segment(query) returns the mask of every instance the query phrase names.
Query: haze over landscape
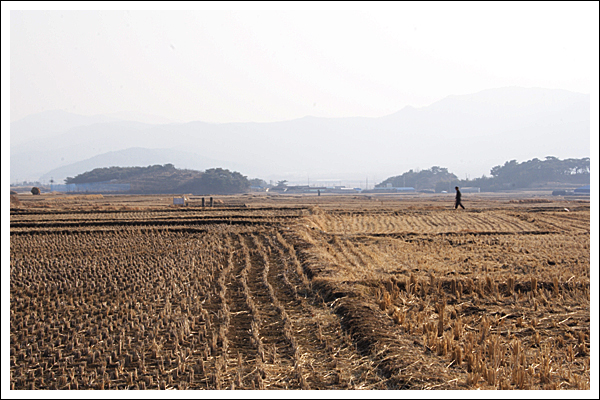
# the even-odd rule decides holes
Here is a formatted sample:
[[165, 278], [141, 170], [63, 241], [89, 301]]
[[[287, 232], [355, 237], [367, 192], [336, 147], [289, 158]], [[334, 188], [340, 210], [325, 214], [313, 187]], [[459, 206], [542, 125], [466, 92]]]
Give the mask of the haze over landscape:
[[[589, 96], [560, 90], [526, 89], [515, 87], [483, 91], [472, 95], [452, 96], [423, 108], [406, 107], [396, 113], [378, 118], [331, 118], [307, 117], [283, 122], [211, 124], [200, 121], [178, 124], [149, 124], [105, 118], [98, 116], [85, 118], [63, 111], [49, 111], [34, 115], [11, 124], [11, 132], [18, 138], [11, 145], [11, 180], [23, 178], [61, 181], [68, 177], [99, 167], [144, 165], [172, 163], [177, 167], [202, 170], [216, 166], [242, 171], [251, 176], [274, 180], [285, 179], [298, 181], [336, 179], [347, 181], [358, 178], [376, 180], [411, 169], [426, 169], [433, 165], [449, 166], [463, 178], [470, 173], [472, 179], [488, 173], [493, 166], [504, 163], [506, 154], [520, 160], [534, 158], [541, 154], [567, 158], [589, 157]], [[34, 131], [44, 136], [33, 140], [24, 139]], [[523, 146], [525, 142], [537, 143], [535, 147]], [[53, 126], [60, 130], [49, 134]]]
[[492, 167], [514, 159], [521, 161], [548, 156], [563, 158], [591, 157], [591, 120], [590, 88], [597, 62], [591, 49], [597, 49], [597, 19], [592, 19], [594, 4], [463, 4], [459, 3], [374, 5], [350, 2], [335, 10], [292, 3], [289, 10], [253, 9], [194, 10], [149, 11], [130, 9], [120, 11], [10, 10], [10, 147], [10, 182], [61, 180], [100, 167], [173, 163], [176, 167], [202, 170], [216, 166], [238, 171], [250, 177], [303, 183], [331, 181], [360, 187], [412, 169], [424, 169], [437, 165], [448, 168], [461, 178], [488, 175]]

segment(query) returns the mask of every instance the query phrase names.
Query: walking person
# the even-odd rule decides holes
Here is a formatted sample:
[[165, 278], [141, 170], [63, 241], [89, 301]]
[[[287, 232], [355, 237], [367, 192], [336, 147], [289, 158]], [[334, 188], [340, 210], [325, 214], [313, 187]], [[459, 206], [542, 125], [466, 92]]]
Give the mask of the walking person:
[[455, 203], [455, 208], [456, 210], [459, 206], [463, 209], [465, 209], [461, 201], [461, 193], [458, 186], [455, 187], [456, 192]]

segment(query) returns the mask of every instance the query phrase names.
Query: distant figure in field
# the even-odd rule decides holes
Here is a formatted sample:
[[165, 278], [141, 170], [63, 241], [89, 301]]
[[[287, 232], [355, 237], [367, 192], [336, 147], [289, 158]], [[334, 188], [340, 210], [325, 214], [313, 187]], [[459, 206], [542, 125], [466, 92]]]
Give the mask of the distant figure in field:
[[456, 192], [455, 203], [455, 208], [456, 210], [459, 206], [463, 209], [465, 209], [466, 208], [462, 205], [461, 198], [461, 193], [458, 186], [455, 187]]

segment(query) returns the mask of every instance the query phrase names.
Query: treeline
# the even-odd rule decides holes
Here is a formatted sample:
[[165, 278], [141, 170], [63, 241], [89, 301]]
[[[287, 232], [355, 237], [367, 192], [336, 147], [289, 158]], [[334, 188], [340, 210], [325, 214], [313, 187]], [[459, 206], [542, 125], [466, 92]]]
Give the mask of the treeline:
[[443, 168], [438, 166], [434, 166], [428, 169], [418, 171], [410, 170], [401, 175], [388, 178], [374, 187], [384, 187], [388, 186], [397, 187], [412, 187], [417, 190], [434, 189], [438, 191], [446, 190], [451, 182], [458, 182], [458, 177], [454, 174], [449, 172], [447, 168]]
[[473, 180], [478, 184], [472, 186], [478, 186], [487, 191], [491, 191], [516, 188], [531, 188], [540, 186], [549, 183], [586, 184], [590, 184], [590, 158], [572, 159], [567, 159], [561, 160], [555, 157], [549, 156], [544, 160], [534, 159], [520, 163], [515, 160], [508, 161], [502, 166], [495, 166], [490, 170], [491, 178], [484, 177]]
[[65, 179], [66, 184], [80, 184], [105, 182], [130, 184], [129, 193], [147, 194], [154, 193], [190, 193], [199, 195], [212, 194], [229, 194], [242, 193], [250, 189], [251, 181], [238, 172], [233, 172], [226, 169], [218, 168], [208, 169], [204, 172], [175, 168], [173, 164], [155, 165], [145, 167], [115, 167], [99, 168]]
[[173, 164], [157, 165], [159, 164], [145, 167], [141, 167], [137, 166], [133, 167], [119, 167], [115, 166], [102, 168], [97, 168], [87, 172], [85, 172], [74, 177], [68, 177], [64, 180], [66, 184], [73, 184], [94, 183], [126, 180], [146, 175], [158, 176], [159, 175], [171, 175], [178, 172]]
[[[401, 175], [390, 177], [375, 186], [377, 187], [412, 187], [419, 190], [451, 191], [454, 186], [467, 187], [479, 187], [481, 191], [491, 191], [534, 188], [562, 184], [582, 185], [590, 183], [590, 158], [560, 160], [556, 157], [548, 156], [544, 160], [534, 159], [520, 163], [515, 160], [508, 161], [503, 165], [494, 166], [490, 171], [491, 177], [484, 176], [480, 178], [462, 180], [445, 168], [437, 166], [417, 171], [411, 170]], [[189, 193], [201, 195], [214, 194], [233, 194], [246, 192], [253, 186], [267, 186], [266, 182], [258, 178], [250, 180], [240, 173], [221, 168], [208, 169], [203, 172], [199, 171], [175, 168], [173, 164], [166, 164], [143, 167], [117, 167], [99, 168], [65, 179], [66, 184], [77, 184], [105, 182], [130, 184], [131, 189], [128, 193]]]
[[207, 170], [199, 176], [181, 185], [179, 192], [185, 193], [204, 194], [232, 194], [246, 192], [250, 187], [250, 182], [247, 177], [238, 172], [232, 172], [226, 169], [219, 168], [207, 169]]
[[478, 187], [483, 191], [493, 191], [542, 187], [554, 184], [563, 184], [582, 185], [590, 183], [590, 158], [573, 159], [573, 158], [561, 160], [555, 157], [549, 156], [542, 160], [536, 158], [519, 163], [515, 160], [508, 161], [503, 165], [494, 166], [490, 172], [491, 176], [484, 176], [474, 179], [460, 179], [446, 168], [435, 166], [430, 169], [415, 171], [411, 170], [401, 175], [388, 178], [375, 187], [385, 187], [390, 184], [394, 187], [412, 187], [418, 190], [432, 189], [438, 192], [452, 190], [453, 186], [468, 187]]

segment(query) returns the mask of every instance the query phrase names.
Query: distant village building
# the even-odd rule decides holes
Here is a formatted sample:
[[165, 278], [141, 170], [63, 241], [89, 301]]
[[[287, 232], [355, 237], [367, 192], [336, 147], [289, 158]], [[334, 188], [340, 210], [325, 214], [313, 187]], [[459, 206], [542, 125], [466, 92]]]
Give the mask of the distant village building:
[[187, 198], [184, 196], [180, 196], [178, 197], [174, 197], [173, 200], [173, 205], [180, 205], [184, 206], [187, 205]]

